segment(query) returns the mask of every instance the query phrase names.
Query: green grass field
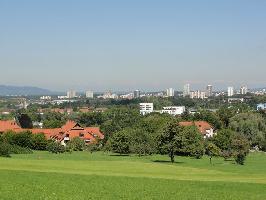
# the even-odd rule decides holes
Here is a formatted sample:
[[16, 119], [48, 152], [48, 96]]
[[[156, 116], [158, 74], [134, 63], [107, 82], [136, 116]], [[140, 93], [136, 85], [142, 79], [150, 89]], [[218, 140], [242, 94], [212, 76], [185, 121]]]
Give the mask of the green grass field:
[[53, 155], [47, 152], [34, 152], [34, 154], [20, 155], [13, 155], [12, 158], [0, 158], [0, 199], [61, 199], [153, 199], [230, 199], [234, 200], [241, 199], [266, 199], [266, 153], [254, 153], [249, 155], [245, 166], [236, 165], [232, 162], [218, 158], [214, 158], [213, 165], [210, 165], [207, 157], [199, 160], [185, 157], [176, 157], [176, 163], [171, 164], [168, 157], [159, 155], [143, 157], [133, 156], [120, 156], [102, 153], [102, 152], [91, 154], [87, 152], [77, 152], [70, 154]]

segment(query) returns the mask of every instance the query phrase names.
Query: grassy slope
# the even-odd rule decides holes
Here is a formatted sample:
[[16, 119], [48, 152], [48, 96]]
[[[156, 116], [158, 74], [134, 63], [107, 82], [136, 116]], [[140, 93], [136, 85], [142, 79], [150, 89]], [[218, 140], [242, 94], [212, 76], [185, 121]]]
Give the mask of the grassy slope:
[[168, 158], [164, 156], [138, 157], [133, 156], [125, 157], [105, 155], [103, 153], [91, 154], [85, 152], [70, 154], [58, 155], [54, 155], [44, 152], [37, 152], [31, 155], [16, 155], [11, 158], [0, 158], [0, 195], [1, 199], [247, 199], [266, 199], [266, 154], [253, 154], [248, 157], [247, 164], [244, 166], [235, 165], [230, 162], [225, 162], [221, 159], [214, 159], [214, 165], [210, 165], [207, 158], [199, 160], [181, 157], [176, 158], [177, 163], [173, 164], [167, 162]]

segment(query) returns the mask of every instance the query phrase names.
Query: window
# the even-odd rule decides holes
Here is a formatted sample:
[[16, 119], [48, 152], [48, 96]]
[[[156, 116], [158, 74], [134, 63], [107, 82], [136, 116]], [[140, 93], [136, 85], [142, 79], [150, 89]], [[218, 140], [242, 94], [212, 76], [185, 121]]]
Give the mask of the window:
[[79, 136], [80, 137], [84, 137], [84, 133], [80, 133]]

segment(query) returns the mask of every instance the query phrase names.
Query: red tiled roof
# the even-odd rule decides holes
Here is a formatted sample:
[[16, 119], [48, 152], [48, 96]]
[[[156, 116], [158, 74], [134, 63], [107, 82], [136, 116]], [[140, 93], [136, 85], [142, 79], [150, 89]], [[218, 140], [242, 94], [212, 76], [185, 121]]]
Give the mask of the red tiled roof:
[[60, 141], [68, 134], [70, 139], [72, 139], [75, 137], [79, 137], [85, 140], [95, 141], [96, 137], [103, 139], [104, 137], [103, 133], [101, 133], [99, 127], [87, 127], [83, 128], [77, 123], [73, 121], [68, 121], [62, 128], [48, 129], [23, 129], [17, 125], [15, 121], [0, 121], [0, 132], [5, 132], [9, 130], [15, 131], [16, 132], [20, 132], [28, 130], [32, 132], [34, 134], [38, 134], [43, 133], [46, 137], [48, 139], [55, 139]]
[[86, 127], [85, 130], [92, 135], [92, 136], [97, 135], [97, 137], [99, 137], [101, 139], [105, 138], [104, 137], [104, 136], [101, 132], [99, 127]]
[[204, 121], [187, 121], [185, 122], [179, 122], [179, 125], [184, 126], [191, 126], [195, 125], [202, 134], [205, 134], [207, 130], [213, 129], [213, 128], [208, 122]]
[[11, 130], [16, 132], [18, 131], [22, 131], [22, 128], [19, 126], [18, 125], [15, 120], [9, 120], [5, 121], [0, 121], [0, 132], [5, 132]]

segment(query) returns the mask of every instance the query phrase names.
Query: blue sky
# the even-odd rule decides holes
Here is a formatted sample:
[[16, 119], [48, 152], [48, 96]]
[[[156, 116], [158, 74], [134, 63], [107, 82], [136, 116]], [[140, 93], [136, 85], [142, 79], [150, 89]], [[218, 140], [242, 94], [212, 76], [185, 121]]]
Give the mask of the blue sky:
[[0, 84], [37, 86], [62, 91], [69, 89], [83, 90], [88, 89], [102, 91], [110, 89], [115, 90], [126, 90], [141, 89], [146, 90], [163, 89], [169, 87], [181, 89], [184, 83], [189, 82], [193, 88], [200, 88], [212, 83], [217, 88], [223, 88], [229, 85], [238, 86], [245, 84], [251, 87], [266, 86], [266, 1], [260, 0], [200, 0], [182, 0], [136, 0], [132, 1], [112, 0], [41, 0], [0, 0]]

